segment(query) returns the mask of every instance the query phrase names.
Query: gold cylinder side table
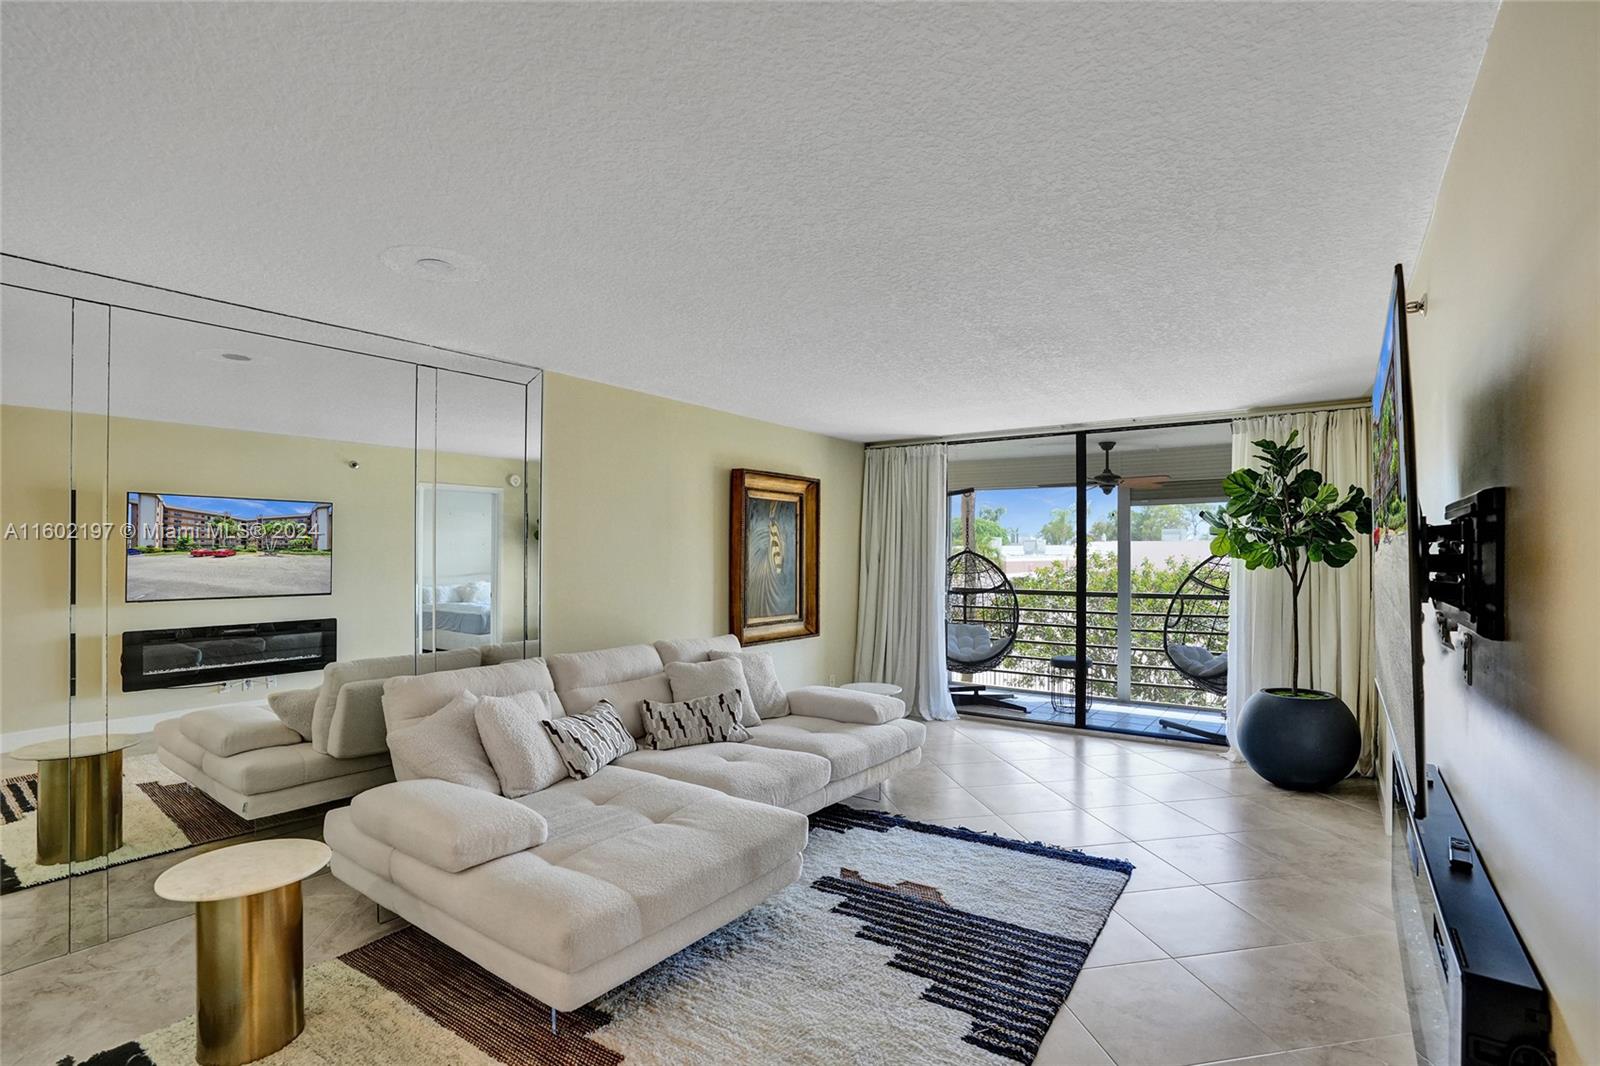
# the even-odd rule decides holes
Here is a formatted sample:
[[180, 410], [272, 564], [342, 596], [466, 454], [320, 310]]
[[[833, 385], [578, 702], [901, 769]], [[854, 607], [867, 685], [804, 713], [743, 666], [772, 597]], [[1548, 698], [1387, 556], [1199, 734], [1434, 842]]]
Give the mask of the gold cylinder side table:
[[196, 1061], [201, 1066], [238, 1066], [265, 1057], [292, 1042], [304, 1028], [302, 880], [323, 869], [332, 852], [321, 841], [287, 838], [246, 843], [209, 852], [172, 867], [158, 877], [153, 888], [160, 898], [195, 903], [197, 1036]]
[[139, 741], [134, 735], [105, 734], [48, 741], [25, 746], [9, 753], [12, 758], [38, 763], [38, 804], [35, 818], [37, 861], [42, 866], [85, 861], [108, 855], [123, 846], [122, 751]]

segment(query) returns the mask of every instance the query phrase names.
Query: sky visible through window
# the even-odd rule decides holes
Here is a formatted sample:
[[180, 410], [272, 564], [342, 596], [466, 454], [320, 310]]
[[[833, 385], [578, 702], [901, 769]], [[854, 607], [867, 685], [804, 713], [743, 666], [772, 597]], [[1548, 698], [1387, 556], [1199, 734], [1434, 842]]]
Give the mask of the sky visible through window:
[[[1008, 532], [1007, 541], [1014, 542], [1013, 532], [1023, 538], [1038, 537], [1058, 509], [1066, 512], [1070, 523], [1075, 523], [1076, 508], [1075, 491], [1072, 487], [1054, 488], [981, 489], [975, 494], [975, 513], [980, 514], [991, 508], [1004, 508], [997, 523]], [[1092, 487], [1087, 496], [1088, 524], [1092, 540], [1097, 539], [1096, 528], [1103, 532], [1115, 509], [1118, 494], [1106, 494]], [[952, 521], [959, 521], [960, 506], [958, 498], [951, 503]], [[1136, 505], [1136, 515], [1139, 508], [1150, 505]]]

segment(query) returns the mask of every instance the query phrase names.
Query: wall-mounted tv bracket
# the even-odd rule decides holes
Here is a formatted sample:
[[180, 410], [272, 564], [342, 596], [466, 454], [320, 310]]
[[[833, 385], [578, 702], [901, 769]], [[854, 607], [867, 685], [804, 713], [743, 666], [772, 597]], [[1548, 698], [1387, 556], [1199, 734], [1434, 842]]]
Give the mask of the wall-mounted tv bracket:
[[1441, 630], [1460, 628], [1485, 640], [1505, 640], [1504, 558], [1506, 489], [1494, 486], [1446, 506], [1445, 524], [1426, 526], [1425, 564], [1427, 595], [1435, 605]]

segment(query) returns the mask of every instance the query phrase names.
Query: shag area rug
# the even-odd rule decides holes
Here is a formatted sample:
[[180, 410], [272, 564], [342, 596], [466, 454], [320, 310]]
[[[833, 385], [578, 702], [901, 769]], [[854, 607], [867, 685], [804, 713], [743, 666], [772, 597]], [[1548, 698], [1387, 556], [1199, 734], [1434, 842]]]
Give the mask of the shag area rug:
[[[260, 1062], [298, 1066], [369, 1063], [566, 1064], [573, 1066], [724, 1064], [1031, 1063], [1133, 869], [1124, 861], [837, 806], [814, 815], [802, 878], [749, 913], [581, 1009], [560, 1016], [557, 1033], [550, 1033], [548, 1008], [415, 929], [405, 929], [306, 971], [307, 1028], [296, 1041]], [[61, 1066], [188, 1066], [194, 1061], [195, 1025], [193, 1017], [83, 1060], [64, 1059]]]
[[247, 833], [255, 827], [250, 821], [240, 818], [163, 766], [154, 754], [125, 756], [123, 768], [123, 846], [107, 856], [75, 863], [45, 864], [38, 863], [36, 824], [38, 797], [37, 774], [28, 774], [5, 779], [0, 787], [0, 894], [19, 890], [81, 873]]

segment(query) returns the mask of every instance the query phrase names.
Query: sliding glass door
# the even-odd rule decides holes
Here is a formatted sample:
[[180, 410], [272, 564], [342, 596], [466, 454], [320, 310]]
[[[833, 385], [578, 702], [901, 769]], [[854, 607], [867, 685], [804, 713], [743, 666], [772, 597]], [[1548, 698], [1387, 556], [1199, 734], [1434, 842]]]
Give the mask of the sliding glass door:
[[[949, 450], [950, 524], [952, 552], [969, 551], [991, 562], [1009, 586], [1016, 606], [1015, 625], [1004, 627], [990, 619], [991, 640], [1006, 647], [998, 662], [970, 670], [958, 654], [964, 633], [958, 629], [951, 652], [953, 691], [959, 705], [1015, 715], [1048, 710], [1050, 720], [1081, 724], [1080, 678], [1076, 663], [1081, 635], [1077, 547], [1080, 527], [1077, 436], [1068, 434], [1007, 441], [954, 445]], [[957, 628], [972, 620], [950, 616]]]
[[[969, 551], [992, 563], [1008, 584], [1017, 606], [1014, 633], [991, 633], [996, 642], [1010, 635], [1003, 656], [974, 670], [954, 654], [967, 622], [952, 615], [952, 681], [958, 704], [974, 713], [1188, 739], [1220, 737], [1227, 629], [1226, 564], [1208, 564], [1209, 538], [1200, 511], [1221, 501], [1221, 481], [1231, 467], [1229, 428], [1226, 422], [1064, 434], [957, 444], [949, 448], [951, 552]], [[952, 595], [952, 612], [964, 601]]]

